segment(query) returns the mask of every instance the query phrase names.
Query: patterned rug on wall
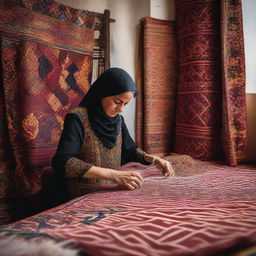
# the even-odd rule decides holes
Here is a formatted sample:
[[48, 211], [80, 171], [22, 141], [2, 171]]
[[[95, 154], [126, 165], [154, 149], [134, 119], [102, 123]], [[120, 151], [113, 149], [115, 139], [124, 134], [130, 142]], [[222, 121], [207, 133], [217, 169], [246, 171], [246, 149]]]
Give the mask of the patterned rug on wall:
[[176, 172], [176, 176], [167, 178], [162, 176], [156, 168], [151, 166], [144, 166], [138, 163], [130, 163], [123, 166], [121, 170], [135, 170], [140, 172], [144, 178], [144, 184], [140, 189], [132, 191], [124, 190], [115, 185], [109, 185], [100, 191], [77, 198], [67, 203], [24, 220], [0, 227], [0, 240], [10, 236], [14, 239], [25, 239], [31, 243], [35, 240], [69, 241], [77, 248], [81, 250], [87, 255], [141, 256], [145, 255], [172, 256], [194, 256], [230, 255], [229, 253], [256, 243], [256, 166], [249, 166], [243, 165], [233, 168], [216, 163], [212, 163], [195, 160], [188, 156], [168, 156], [167, 160], [171, 161]]
[[225, 159], [229, 165], [235, 166], [241, 161], [245, 159], [247, 151], [247, 130], [245, 80], [245, 63], [242, 12], [242, 7], [241, 0], [224, 0], [220, 1], [210, 0], [200, 1], [202, 0], [176, 0], [176, 13], [177, 31], [179, 54], [179, 79], [177, 93], [177, 106], [176, 119], [175, 142], [174, 152], [181, 154], [187, 154], [193, 157], [203, 160], [220, 159]]
[[222, 109], [221, 102], [221, 95], [222, 89], [221, 85], [220, 38], [220, 5], [219, 1], [209, 0], [204, 1], [196, 0], [191, 1], [177, 0], [176, 6], [177, 37], [179, 49], [179, 79], [177, 91], [177, 106], [176, 119], [175, 142], [174, 152], [182, 154], [187, 154], [195, 158], [206, 160], [223, 157], [223, 152], [221, 142]]
[[75, 9], [48, 0], [32, 1], [13, 1], [1, 1], [0, 7], [1, 67], [1, 73], [2, 81], [1, 85], [0, 120], [0, 173], [1, 177], [0, 198], [21, 197], [27, 195], [32, 195], [40, 191], [43, 176], [51, 171], [51, 160], [57, 146], [62, 128], [64, 116], [69, 110], [77, 105], [88, 89], [90, 84], [92, 68], [92, 51], [94, 43], [93, 32], [94, 14], [89, 12]]
[[174, 119], [176, 98], [177, 58], [177, 47], [176, 40], [175, 23], [171, 21], [162, 20], [146, 17], [141, 20], [141, 36], [142, 44], [140, 48], [141, 54], [140, 60], [142, 64], [137, 70], [137, 85], [139, 90], [139, 94], [137, 98], [136, 121], [136, 142], [139, 147], [149, 153], [161, 155], [167, 155], [172, 151], [174, 135]]

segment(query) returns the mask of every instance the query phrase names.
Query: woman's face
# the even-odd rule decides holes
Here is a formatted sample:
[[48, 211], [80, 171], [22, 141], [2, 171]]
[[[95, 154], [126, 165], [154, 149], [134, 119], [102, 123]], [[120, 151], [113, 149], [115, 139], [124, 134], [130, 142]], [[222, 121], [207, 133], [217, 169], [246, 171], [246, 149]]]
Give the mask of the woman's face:
[[102, 101], [102, 103], [103, 109], [106, 115], [110, 117], [114, 117], [118, 114], [123, 112], [124, 108], [124, 107], [130, 100], [134, 95], [134, 92], [127, 92], [120, 94], [103, 98]]

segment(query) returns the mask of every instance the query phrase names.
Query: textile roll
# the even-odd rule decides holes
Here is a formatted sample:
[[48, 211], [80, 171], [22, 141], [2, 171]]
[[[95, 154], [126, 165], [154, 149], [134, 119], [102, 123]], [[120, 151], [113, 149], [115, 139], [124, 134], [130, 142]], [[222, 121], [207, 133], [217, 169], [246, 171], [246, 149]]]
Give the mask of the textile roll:
[[142, 57], [142, 65], [140, 74], [137, 80], [137, 85], [139, 88], [139, 96], [137, 97], [136, 126], [136, 143], [147, 152], [152, 154], [165, 155], [169, 154], [172, 150], [173, 144], [174, 122], [175, 104], [177, 69], [177, 50], [175, 30], [175, 22], [162, 20], [147, 17], [141, 20], [142, 33], [143, 43], [141, 51]]
[[217, 159], [223, 157], [223, 152], [221, 142], [221, 127], [222, 123], [221, 94], [222, 89], [221, 85], [220, 40], [220, 12], [219, 1], [209, 0], [204, 1], [198, 0], [192, 0], [188, 1], [180, 0], [176, 0], [177, 33], [179, 50], [179, 79], [177, 91], [177, 106], [176, 119], [175, 142], [174, 152], [182, 154], [187, 154], [195, 158], [203, 160]]

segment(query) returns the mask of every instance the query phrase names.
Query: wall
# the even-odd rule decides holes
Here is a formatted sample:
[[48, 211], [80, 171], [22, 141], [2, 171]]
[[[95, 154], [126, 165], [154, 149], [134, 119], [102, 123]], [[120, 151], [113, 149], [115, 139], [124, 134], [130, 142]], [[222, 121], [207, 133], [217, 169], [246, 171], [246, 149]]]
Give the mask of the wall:
[[161, 19], [170, 20], [174, 20], [175, 18], [175, 0], [150, 0], [150, 16], [154, 18]]
[[246, 96], [247, 104], [247, 113], [248, 135], [249, 138], [248, 143], [248, 155], [247, 159], [250, 161], [256, 161], [256, 101], [256, 74], [255, 70], [256, 66], [256, 46], [255, 42], [256, 34], [256, 18], [255, 14], [256, 6], [256, 0], [242, 0], [243, 14], [244, 41], [245, 45], [246, 74], [246, 86], [247, 98]]
[[254, 15], [254, 13], [256, 9], [256, 1], [254, 0], [242, 0], [243, 14], [244, 35], [245, 45], [246, 67], [246, 92], [249, 93], [256, 93], [256, 74], [255, 70], [256, 64], [256, 48], [255, 44], [256, 32], [256, 15]]
[[[124, 69], [135, 79], [135, 68], [136, 60], [135, 58], [138, 47], [138, 42], [137, 29], [139, 22], [142, 17], [149, 16], [149, 0], [139, 0], [141, 1], [133, 0], [110, 0], [110, 4], [109, 8], [111, 12], [111, 16], [117, 21], [111, 25], [111, 34], [110, 43], [111, 47], [110, 52], [111, 66], [120, 67]], [[132, 137], [135, 138], [135, 99], [133, 99], [126, 107], [123, 115], [126, 121], [126, 123]]]
[[247, 98], [246, 96], [247, 104], [247, 113], [248, 135], [248, 151], [247, 160], [256, 162], [256, 94], [251, 93], [247, 93]]

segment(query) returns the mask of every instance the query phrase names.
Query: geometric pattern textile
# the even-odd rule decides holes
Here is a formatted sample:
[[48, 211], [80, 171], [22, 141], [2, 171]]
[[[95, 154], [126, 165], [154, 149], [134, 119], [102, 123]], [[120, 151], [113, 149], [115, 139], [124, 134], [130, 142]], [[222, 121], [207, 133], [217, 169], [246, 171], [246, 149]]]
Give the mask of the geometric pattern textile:
[[141, 38], [142, 39], [140, 50], [140, 70], [138, 70], [137, 83], [139, 93], [136, 104], [136, 142], [139, 147], [144, 149], [148, 153], [160, 155], [169, 155], [173, 148], [174, 120], [176, 97], [177, 71], [177, 50], [175, 26], [174, 22], [146, 17], [141, 20]]
[[13, 8], [18, 7], [25, 8], [34, 12], [51, 17], [64, 21], [72, 23], [81, 26], [89, 28], [93, 28], [95, 24], [95, 18], [94, 20], [95, 13], [87, 10], [83, 10], [74, 8], [60, 3], [58, 3], [53, 0], [11, 0], [7, 1], [1, 1], [0, 5], [1, 9]]
[[78, 104], [89, 88], [92, 70], [92, 53], [94, 42], [93, 35], [94, 15], [89, 12], [75, 9], [47, 0], [34, 1], [30, 0], [12, 1], [1, 1], [0, 10], [1, 67], [0, 120], [0, 198], [5, 198], [37, 194], [41, 190], [43, 176], [51, 172], [51, 161], [59, 140], [65, 114]]
[[247, 128], [245, 86], [245, 64], [242, 16], [242, 8], [240, 0], [221, 1], [207, 0], [206, 1], [196, 0], [187, 1], [183, 0], [176, 0], [176, 9], [179, 57], [179, 79], [177, 93], [177, 107], [175, 141], [175, 147], [174, 152], [182, 154], [187, 154], [195, 158], [205, 160], [225, 158], [228, 164], [235, 167], [239, 162], [245, 159], [247, 148]]
[[221, 97], [222, 89], [221, 85], [220, 50], [220, 24], [219, 1], [211, 0], [202, 1], [200, 0], [192, 0], [188, 1], [182, 0], [176, 0], [176, 11], [177, 35], [179, 54], [179, 75], [177, 93], [176, 128], [175, 129], [175, 143], [174, 152], [181, 154], [186, 154], [198, 159], [205, 160], [218, 159], [224, 156], [221, 143], [221, 130], [222, 120]]
[[87, 255], [99, 255], [132, 256], [137, 255], [180, 256], [201, 255], [199, 256], [228, 255], [228, 251], [234, 251], [238, 248], [242, 248], [256, 243], [256, 165], [241, 165], [237, 167], [230, 167], [217, 163], [203, 162], [199, 160], [194, 160], [188, 156], [168, 156], [167, 159], [172, 162], [177, 176], [167, 178], [160, 175], [159, 170], [152, 166], [144, 166], [138, 163], [129, 163], [121, 167], [121, 170], [130, 170], [139, 171], [144, 179], [144, 185], [139, 189], [131, 191], [122, 189], [116, 185], [108, 185], [100, 191], [79, 197], [59, 206], [26, 219], [0, 227], [0, 239], [11, 236], [17, 239], [25, 239], [31, 242], [36, 239], [44, 240], [70, 241]]
[[242, 10], [241, 0], [222, 0], [221, 17], [221, 38], [222, 60], [222, 69], [223, 93], [222, 97], [223, 113], [223, 130], [222, 137], [226, 160], [232, 166], [236, 166], [237, 163], [245, 159], [247, 151], [247, 128], [246, 105], [245, 80], [245, 66], [244, 43], [243, 33]]

